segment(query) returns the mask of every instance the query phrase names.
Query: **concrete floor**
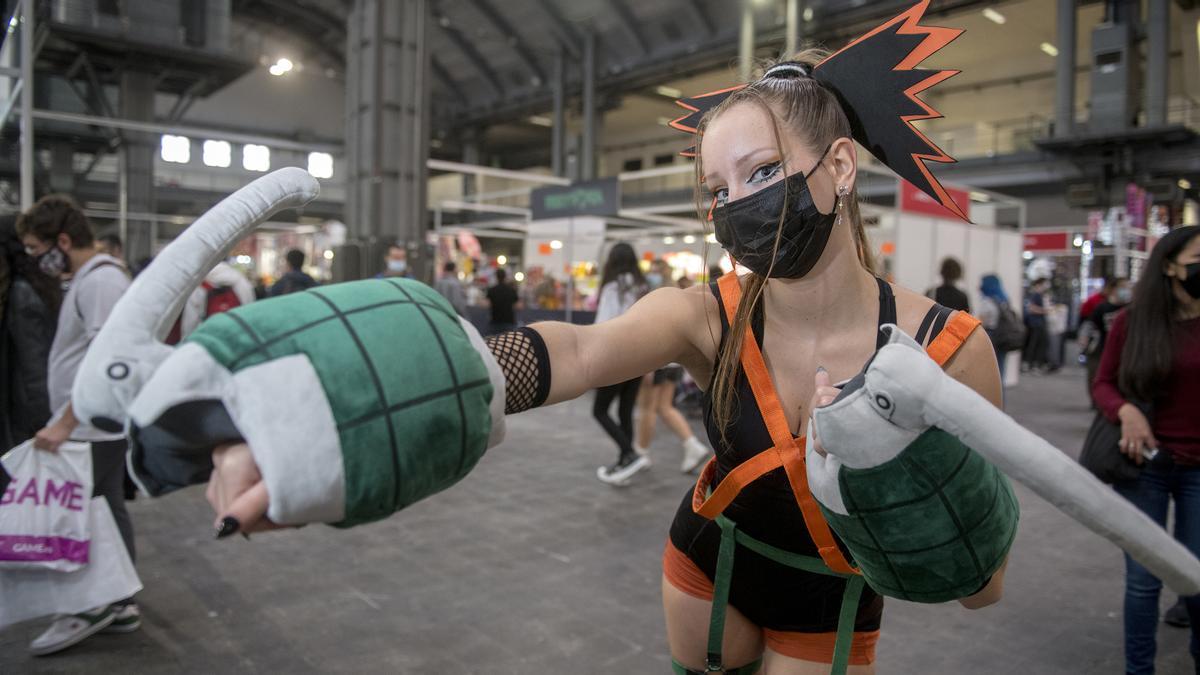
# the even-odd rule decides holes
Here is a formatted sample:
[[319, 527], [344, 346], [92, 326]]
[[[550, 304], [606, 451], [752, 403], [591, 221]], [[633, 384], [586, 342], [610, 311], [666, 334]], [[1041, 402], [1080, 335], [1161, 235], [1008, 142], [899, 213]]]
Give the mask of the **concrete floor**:
[[[595, 466], [613, 460], [615, 450], [589, 416], [588, 400], [513, 417], [508, 442], [485, 457], [473, 474], [456, 487], [383, 522], [344, 531], [323, 527], [216, 542], [211, 539], [211, 516], [200, 489], [132, 504], [141, 559], [143, 630], [131, 635], [97, 636], [59, 655], [34, 660], [24, 649], [45, 623], [25, 623], [0, 633], [0, 673], [557, 673], [670, 673], [660, 601], [660, 558], [670, 516], [692, 479], [677, 472], [678, 444], [661, 432], [653, 447], [656, 465], [627, 489], [612, 489], [594, 479]], [[878, 673], [1066, 674], [1122, 672], [1121, 634], [1122, 558], [1113, 548], [1020, 487], [1022, 526], [1008, 566], [1006, 598], [1001, 604], [975, 613], [954, 605], [923, 606], [889, 600], [878, 655]], [[1074, 456], [1090, 422], [1079, 368], [1052, 376], [1028, 377], [1008, 394], [1009, 410], [1018, 419]], [[1160, 629], [1159, 673], [1192, 673], [1185, 629]]]

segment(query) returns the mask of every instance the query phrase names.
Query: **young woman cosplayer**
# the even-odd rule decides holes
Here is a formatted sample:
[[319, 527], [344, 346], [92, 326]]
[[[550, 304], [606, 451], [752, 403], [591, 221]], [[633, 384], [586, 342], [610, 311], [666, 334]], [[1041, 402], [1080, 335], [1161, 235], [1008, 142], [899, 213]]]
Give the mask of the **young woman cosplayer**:
[[[134, 283], [86, 356], [72, 397], [79, 415], [101, 428], [128, 428], [131, 470], [152, 495], [206, 480], [220, 536], [320, 521], [344, 527], [384, 517], [457, 482], [504, 433], [504, 415], [564, 401], [678, 362], [706, 387], [705, 423], [716, 454], [680, 504], [666, 541], [662, 591], [675, 672], [871, 673], [883, 604], [880, 593], [929, 603], [955, 599], [971, 609], [998, 601], [1018, 515], [1015, 498], [1001, 468], [1154, 566], [1178, 589], [1200, 591], [1200, 565], [1149, 522], [1093, 523], [1121, 510], [1118, 499], [1058, 453], [994, 409], [1002, 395], [993, 348], [976, 320], [876, 278], [856, 202], [856, 141], [951, 210], [959, 210], [924, 166], [923, 159], [949, 160], [908, 124], [934, 114], [912, 95], [951, 72], [913, 68], [959, 32], [920, 26], [925, 1], [831, 56], [808, 51], [771, 67], [752, 84], [680, 102], [692, 112], [672, 125], [696, 133], [698, 181], [712, 198], [709, 213], [719, 242], [748, 273], [684, 290], [666, 287], [651, 292], [618, 317], [589, 326], [544, 322], [483, 340], [434, 290], [409, 279], [378, 279], [334, 285], [240, 307], [209, 319], [176, 350], [159, 344], [173, 313], [216, 260], [260, 220], [315, 197], [315, 180], [290, 168], [245, 187], [196, 222]], [[1081, 484], [1082, 497], [1056, 499]], [[1166, 563], [1145, 551], [1177, 556]]]

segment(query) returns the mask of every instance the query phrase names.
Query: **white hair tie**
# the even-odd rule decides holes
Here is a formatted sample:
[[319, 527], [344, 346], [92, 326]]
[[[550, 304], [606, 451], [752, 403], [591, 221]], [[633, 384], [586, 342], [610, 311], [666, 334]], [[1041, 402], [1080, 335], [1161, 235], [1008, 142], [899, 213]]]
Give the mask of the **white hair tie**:
[[784, 62], [776, 65], [767, 70], [762, 79], [773, 78], [779, 78], [784, 79], [796, 77], [810, 77], [810, 73], [808, 68], [801, 64], [793, 62]]

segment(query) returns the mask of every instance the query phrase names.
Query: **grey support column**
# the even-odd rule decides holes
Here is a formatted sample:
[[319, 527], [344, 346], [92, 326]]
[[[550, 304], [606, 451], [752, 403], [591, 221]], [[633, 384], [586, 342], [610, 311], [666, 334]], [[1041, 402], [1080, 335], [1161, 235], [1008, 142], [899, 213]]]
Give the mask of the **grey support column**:
[[1056, 26], [1058, 55], [1056, 65], [1056, 99], [1055, 136], [1061, 138], [1073, 136], [1074, 128], [1075, 85], [1076, 32], [1077, 28], [1076, 0], [1058, 0], [1057, 22]]
[[800, 0], [786, 0], [786, 27], [785, 50], [785, 57], [789, 58], [797, 52], [800, 42], [800, 14], [801, 10], [800, 5]]
[[585, 33], [582, 68], [583, 86], [582, 104], [584, 121], [581, 154], [581, 167], [580, 176], [582, 180], [590, 180], [595, 178], [596, 166], [596, 141], [597, 129], [595, 83], [596, 37], [594, 31], [590, 29]]
[[1151, 127], [1165, 125], [1167, 120], [1167, 96], [1169, 36], [1169, 7], [1168, 0], [1149, 0], [1146, 49], [1147, 62], [1145, 96], [1146, 126]]
[[430, 10], [428, 0], [355, 0], [347, 25], [346, 149], [348, 174], [345, 220], [354, 238], [366, 244], [359, 275], [369, 277], [382, 269], [387, 242], [402, 242], [408, 249], [410, 269], [416, 278], [431, 279], [431, 261], [426, 248], [426, 193], [430, 127], [428, 20]]
[[556, 57], [552, 82], [553, 96], [553, 116], [552, 139], [552, 171], [555, 176], [564, 176], [566, 172], [565, 151], [566, 116], [565, 117], [566, 59], [565, 49], [561, 47]]
[[739, 38], [739, 53], [738, 57], [739, 71], [739, 78], [741, 82], [750, 82], [753, 66], [755, 39], [754, 14], [753, 0], [741, 0], [741, 18]]
[[35, 180], [34, 169], [34, 132], [32, 115], [34, 91], [34, 49], [35, 37], [34, 22], [36, 13], [33, 6], [33, 0], [26, 0], [20, 4], [21, 19], [20, 54], [21, 85], [20, 102], [21, 107], [20, 118], [20, 207], [24, 211], [33, 205]]
[[[121, 130], [122, 143], [118, 158], [125, 212], [133, 213], [136, 217], [128, 218], [121, 232], [127, 259], [136, 262], [153, 254], [155, 245], [153, 221], [140, 214], [152, 214], [156, 212], [154, 181], [154, 164], [161, 142], [159, 134], [126, 130]], [[155, 79], [154, 74], [127, 69], [121, 73], [119, 115], [124, 119], [153, 122], [155, 117]], [[199, 154], [199, 147], [192, 147], [193, 158]]]

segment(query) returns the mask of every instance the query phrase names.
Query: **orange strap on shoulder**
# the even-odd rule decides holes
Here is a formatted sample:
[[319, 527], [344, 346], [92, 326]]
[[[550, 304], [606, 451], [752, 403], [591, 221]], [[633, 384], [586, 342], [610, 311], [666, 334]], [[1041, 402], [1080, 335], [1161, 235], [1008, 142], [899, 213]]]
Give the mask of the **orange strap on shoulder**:
[[[705, 467], [693, 496], [693, 510], [702, 515], [721, 513], [746, 484], [779, 466], [783, 466], [809, 532], [823, 561], [834, 571], [845, 574], [854, 574], [858, 571], [850, 565], [836, 544], [832, 533], [808, 487], [802, 444], [805, 440], [793, 437], [753, 332], [749, 331], [743, 337], [741, 363], [774, 445], [731, 471], [706, 501], [703, 497], [715, 471], [715, 463]], [[741, 298], [740, 284], [734, 272], [730, 272], [721, 278], [718, 283], [727, 317], [731, 323]]]
[[943, 329], [930, 343], [926, 349], [927, 354], [942, 366], [953, 356], [980, 324], [980, 320], [963, 311], [958, 311], [946, 324]]

